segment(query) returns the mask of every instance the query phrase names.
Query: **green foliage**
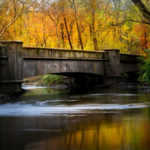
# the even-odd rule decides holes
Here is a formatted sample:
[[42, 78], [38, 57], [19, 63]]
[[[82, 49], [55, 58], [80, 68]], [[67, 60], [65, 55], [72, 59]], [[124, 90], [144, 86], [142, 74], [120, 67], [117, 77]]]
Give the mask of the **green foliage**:
[[121, 76], [124, 82], [129, 76], [128, 75], [128, 74], [129, 73], [122, 73]]
[[147, 53], [147, 57], [146, 58], [142, 57], [144, 58], [140, 58], [141, 62], [140, 67], [140, 75], [138, 79], [139, 81], [143, 83], [143, 84], [147, 86], [150, 85], [150, 50], [148, 49], [146, 49], [145, 52]]
[[59, 75], [45, 75], [42, 77], [42, 81], [44, 85], [54, 85], [62, 83], [63, 79], [63, 77]]
[[124, 78], [128, 78], [128, 74], [127, 73], [123, 73], [122, 76]]

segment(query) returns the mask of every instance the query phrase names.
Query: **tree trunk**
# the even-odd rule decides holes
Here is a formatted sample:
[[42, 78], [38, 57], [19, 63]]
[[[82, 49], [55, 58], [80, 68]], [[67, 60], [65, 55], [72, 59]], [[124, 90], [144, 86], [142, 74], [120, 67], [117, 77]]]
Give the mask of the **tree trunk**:
[[58, 30], [58, 24], [56, 24], [56, 29], [57, 41], [58, 48], [60, 48], [60, 43]]
[[97, 41], [95, 29], [95, 11], [96, 7], [95, 9], [96, 5], [96, 1], [94, 0], [92, 0], [92, 25], [91, 26], [93, 27], [91, 27], [93, 42], [94, 46], [94, 50], [98, 50], [98, 46]]
[[75, 2], [75, 0], [73, 0], [74, 9], [75, 17], [76, 24], [77, 28], [78, 34], [80, 45], [82, 50], [84, 50], [82, 39], [80, 30], [77, 17], [77, 12]]
[[64, 24], [62, 23], [60, 24], [61, 34], [62, 41], [63, 49], [65, 47], [64, 34]]
[[64, 22], [66, 30], [69, 43], [71, 49], [73, 49], [73, 46], [72, 45], [70, 36], [67, 24], [67, 21], [65, 17], [64, 18]]

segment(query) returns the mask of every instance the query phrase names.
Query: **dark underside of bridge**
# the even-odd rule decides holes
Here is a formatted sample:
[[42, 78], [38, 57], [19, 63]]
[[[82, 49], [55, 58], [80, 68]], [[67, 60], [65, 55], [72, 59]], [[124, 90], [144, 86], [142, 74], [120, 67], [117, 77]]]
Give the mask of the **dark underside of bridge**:
[[68, 78], [68, 79], [67, 83], [69, 88], [76, 89], [76, 88], [83, 89], [87, 89], [92, 88], [98, 85], [103, 85], [104, 83], [104, 77], [102, 75], [98, 75], [89, 73], [82, 73], [76, 72], [74, 73], [70, 72], [70, 73], [68, 72], [66, 73], [54, 73], [58, 75], [67, 76]]
[[93, 88], [98, 87], [107, 87], [113, 84], [117, 84], [120, 83], [124, 84], [129, 83], [138, 83], [138, 72], [130, 72], [122, 73], [120, 77], [108, 77], [100, 75], [93, 74], [89, 73], [82, 73], [78, 72], [72, 73], [73, 72], [69, 72], [65, 73], [54, 73], [57, 75], [67, 76], [67, 84], [69, 88], [74, 89], [82, 89], [84, 90]]
[[126, 83], [135, 83], [136, 84], [140, 82], [138, 80], [139, 74], [138, 70], [137, 72], [128, 72], [121, 74], [121, 82]]

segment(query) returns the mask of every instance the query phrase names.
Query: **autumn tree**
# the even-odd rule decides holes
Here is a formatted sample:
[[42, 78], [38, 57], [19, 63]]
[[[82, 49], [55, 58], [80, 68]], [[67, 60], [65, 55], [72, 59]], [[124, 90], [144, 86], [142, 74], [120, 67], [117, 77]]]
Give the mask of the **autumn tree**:
[[98, 50], [98, 42], [96, 34], [96, 14], [98, 3], [97, 1], [99, 0], [90, 0], [82, 2], [84, 3], [85, 10], [87, 14], [88, 14], [90, 18], [87, 22], [87, 23], [89, 27], [90, 34], [94, 47], [93, 45], [94, 49], [94, 50]]
[[55, 25], [55, 29], [57, 37], [57, 43], [59, 49], [60, 47], [60, 40], [58, 28], [59, 26], [60, 18], [61, 14], [59, 13], [62, 13], [58, 10], [60, 9], [59, 4], [60, 6], [59, 2], [54, 2], [51, 4], [49, 3], [48, 5], [47, 14], [50, 19], [54, 24]]
[[68, 4], [67, 6], [67, 1], [65, 0], [60, 0], [61, 4], [61, 5], [60, 9], [63, 17], [64, 24], [66, 31], [68, 40], [70, 47], [70, 49], [73, 49], [73, 47], [70, 34], [68, 26], [67, 16], [66, 18], [67, 15], [67, 12], [64, 10], [69, 10], [67, 8]]
[[77, 13], [76, 0], [73, 0], [72, 4], [73, 3], [74, 14], [76, 23], [76, 25], [78, 34], [79, 40], [80, 45], [82, 50], [84, 50], [83, 42], [82, 38], [79, 24], [78, 20]]
[[8, 28], [14, 24], [24, 13], [28, 12], [32, 5], [35, 1], [33, 0], [24, 0], [26, 1], [22, 0], [2, 0], [0, 4], [0, 38], [2, 38], [2, 37]]
[[[150, 38], [148, 25], [150, 24], [149, 18], [150, 6], [150, 0], [82, 0], [0, 0], [0, 39], [5, 40], [22, 40], [26, 46], [37, 46], [57, 48], [82, 49], [80, 50], [96, 50], [94, 51], [110, 48], [115, 48], [120, 49], [122, 53], [128, 53], [137, 54], [142, 52], [144, 48], [149, 48], [149, 44]], [[138, 7], [139, 11], [136, 11]]]

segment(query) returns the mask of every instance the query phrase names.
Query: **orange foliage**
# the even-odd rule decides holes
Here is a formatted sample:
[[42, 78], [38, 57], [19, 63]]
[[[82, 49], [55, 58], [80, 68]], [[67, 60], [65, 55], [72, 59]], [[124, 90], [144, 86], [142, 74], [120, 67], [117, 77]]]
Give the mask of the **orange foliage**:
[[[70, 42], [73, 46], [74, 49], [81, 49], [80, 41], [78, 32], [80, 31], [81, 36], [83, 43], [84, 50], [92, 50], [96, 49], [99, 50], [107, 48], [115, 48], [120, 49], [122, 53], [131, 53], [135, 54], [140, 53], [146, 48], [150, 48], [150, 26], [142, 24], [132, 23], [128, 23], [124, 22], [124, 18], [125, 14], [131, 15], [127, 12], [119, 11], [117, 6], [112, 5], [109, 1], [98, 0], [92, 1], [91, 0], [83, 1], [76, 0], [76, 5], [77, 13], [76, 15], [79, 27], [79, 31], [77, 30], [75, 14], [74, 7], [72, 1], [64, 0], [58, 0], [53, 2], [43, 1], [40, 5], [39, 1], [33, 3], [31, 8], [22, 15], [20, 15], [16, 21], [8, 28], [6, 29], [4, 33], [0, 38], [0, 39], [5, 40], [22, 40], [26, 46], [37, 46], [57, 48], [70, 48]], [[7, 20], [6, 23], [9, 23], [15, 15], [15, 11], [12, 6], [9, 13], [10, 15], [6, 15], [6, 9], [1, 9], [0, 20], [0, 26], [1, 28], [5, 18]], [[18, 10], [17, 15], [22, 10], [21, 4], [17, 6]], [[66, 23], [68, 28], [68, 34], [65, 27], [64, 18], [66, 19]], [[70, 41], [68, 39], [68, 36], [70, 36]], [[15, 0], [18, 2], [19, 4], [19, 0]], [[31, 2], [33, 0], [27, 0]]]
[[140, 45], [142, 49], [146, 49], [150, 48], [150, 26], [143, 24], [137, 24], [136, 26], [135, 24], [135, 29], [134, 29], [138, 37], [140, 44]]

